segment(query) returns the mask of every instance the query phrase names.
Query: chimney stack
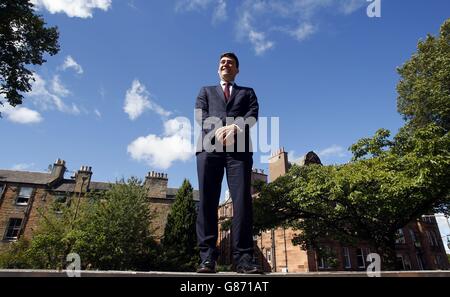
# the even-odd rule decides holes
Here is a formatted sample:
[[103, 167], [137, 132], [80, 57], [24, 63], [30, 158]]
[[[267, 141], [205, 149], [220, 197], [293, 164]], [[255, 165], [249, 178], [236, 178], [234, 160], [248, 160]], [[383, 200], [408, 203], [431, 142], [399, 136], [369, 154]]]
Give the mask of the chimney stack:
[[50, 183], [53, 183], [61, 180], [64, 178], [64, 174], [66, 169], [65, 165], [65, 161], [58, 158], [53, 165], [52, 170], [50, 175], [51, 179], [50, 178]]
[[289, 169], [288, 156], [287, 151], [286, 153], [283, 146], [282, 148], [278, 149], [269, 159], [269, 174], [270, 178], [269, 181], [271, 182], [273, 181], [280, 176], [285, 175]]
[[77, 171], [75, 175], [75, 192], [79, 193], [82, 192], [86, 192], [89, 190], [90, 180], [91, 182], [92, 170], [91, 172], [92, 167], [88, 166], [81, 166], [80, 170]]
[[153, 198], [159, 198], [163, 199], [167, 198], [167, 193], [168, 177], [167, 173], [161, 173], [153, 171], [149, 172], [145, 178], [145, 183], [144, 185], [147, 190], [147, 193], [148, 197]]

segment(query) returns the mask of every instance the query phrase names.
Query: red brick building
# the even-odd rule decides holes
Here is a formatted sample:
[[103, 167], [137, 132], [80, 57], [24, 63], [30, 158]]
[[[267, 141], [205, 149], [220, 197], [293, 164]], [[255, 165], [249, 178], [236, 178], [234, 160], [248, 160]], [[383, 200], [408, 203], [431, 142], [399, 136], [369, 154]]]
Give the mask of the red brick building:
[[[337, 270], [348, 271], [366, 270], [368, 264], [366, 260], [367, 256], [371, 251], [371, 247], [361, 240], [355, 247], [347, 246], [332, 240], [323, 239], [323, 248], [331, 251], [335, 254], [338, 265], [334, 267], [323, 258], [319, 258], [315, 250], [305, 250], [298, 246], [293, 245], [292, 241], [297, 231], [280, 227], [276, 229], [269, 230], [254, 238], [256, 252], [255, 256], [257, 261], [261, 264], [265, 271], [282, 272], [299, 272]], [[419, 219], [411, 222], [399, 231], [399, 237], [396, 246], [398, 265], [405, 270], [425, 270], [448, 269], [449, 265], [436, 220], [433, 215], [424, 215]], [[219, 245], [221, 253], [219, 263], [225, 265], [231, 264], [230, 230], [221, 230], [221, 224], [232, 217], [233, 211], [231, 197], [227, 197], [226, 201], [220, 205], [218, 212], [219, 216]], [[285, 149], [281, 149], [269, 159], [269, 177], [261, 171], [253, 170], [253, 179], [257, 179], [270, 182], [287, 173], [291, 166]], [[314, 152], [310, 152], [299, 160], [293, 162], [300, 166], [304, 166], [312, 163], [321, 164], [319, 157]], [[255, 193], [251, 193], [255, 199]]]
[[[51, 171], [47, 173], [7, 170], [0, 170], [0, 250], [4, 249], [11, 242], [15, 241], [22, 236], [30, 238], [40, 219], [38, 209], [50, 211], [49, 207], [53, 201], [75, 205], [85, 198], [87, 193], [98, 191], [104, 191], [110, 188], [112, 183], [92, 181], [92, 168], [88, 166], [83, 166], [69, 179], [65, 179], [66, 166], [65, 161], [58, 159], [54, 164]], [[178, 189], [174, 188], [168, 188], [168, 178], [166, 173], [149, 172], [145, 179], [144, 186], [147, 190], [150, 208], [154, 216], [152, 223], [156, 239], [159, 240], [163, 234], [168, 214]], [[198, 191], [194, 190], [194, 201], [198, 202]]]

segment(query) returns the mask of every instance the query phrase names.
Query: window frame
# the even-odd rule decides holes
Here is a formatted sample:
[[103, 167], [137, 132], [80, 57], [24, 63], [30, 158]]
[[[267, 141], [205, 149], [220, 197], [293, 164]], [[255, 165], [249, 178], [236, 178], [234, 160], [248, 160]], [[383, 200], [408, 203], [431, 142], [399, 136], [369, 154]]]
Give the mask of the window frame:
[[[366, 267], [366, 261], [364, 253], [364, 249], [360, 247], [361, 248], [357, 248], [356, 255], [357, 261], [356, 265], [357, 263], [357, 268], [361, 269], [365, 269]], [[362, 260], [363, 266], [360, 266], [358, 260], [358, 258], [361, 258]], [[361, 254], [358, 253], [361, 252]]]
[[[18, 191], [18, 192], [17, 196], [15, 200], [15, 204], [19, 206], [26, 206], [28, 205], [31, 198], [33, 194], [34, 190], [34, 188], [33, 187], [25, 186], [21, 186]], [[29, 189], [31, 190], [28, 197], [23, 195], [21, 195], [21, 193], [23, 189]], [[27, 199], [26, 202], [19, 202], [19, 199], [23, 199], [23, 198]]]
[[[6, 226], [5, 232], [3, 238], [4, 241], [14, 241], [18, 240], [20, 233], [20, 232], [22, 228], [23, 218], [9, 218], [8, 221], [7, 228]], [[15, 222], [19, 221], [19, 224], [14, 224], [13, 228], [11, 223], [13, 219], [17, 221]], [[8, 232], [9, 234], [11, 230], [12, 233], [17, 232], [16, 236], [8, 236]]]
[[350, 251], [348, 247], [343, 247], [343, 248], [344, 268], [347, 269], [351, 269], [352, 267], [351, 259], [350, 255]]
[[[330, 269], [331, 267], [329, 260], [322, 256], [320, 256], [317, 254], [319, 256], [318, 259], [318, 268], [321, 269]], [[329, 246], [324, 246], [323, 248], [325, 249], [327, 254], [331, 254], [333, 252], [331, 247]]]
[[402, 269], [404, 271], [406, 270], [405, 266], [405, 262], [404, 257], [402, 254], [397, 254], [396, 257], [397, 261], [399, 259], [401, 259]]
[[406, 244], [406, 240], [404, 232], [402, 228], [399, 228], [397, 231], [397, 237], [395, 243], [398, 244]]
[[266, 249], [266, 259], [268, 263], [272, 263], [272, 258], [271, 251], [270, 249]]

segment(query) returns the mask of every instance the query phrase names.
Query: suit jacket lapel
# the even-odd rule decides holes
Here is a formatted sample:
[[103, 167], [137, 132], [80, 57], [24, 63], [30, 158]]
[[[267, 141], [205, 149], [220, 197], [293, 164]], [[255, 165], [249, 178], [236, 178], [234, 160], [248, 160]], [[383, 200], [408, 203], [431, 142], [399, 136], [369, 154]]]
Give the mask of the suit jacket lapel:
[[231, 103], [239, 92], [240, 91], [240, 87], [236, 84], [233, 84], [235, 85], [233, 86], [232, 91], [230, 95], [230, 98], [227, 103], [227, 106], [231, 104], [233, 103]]
[[234, 84], [232, 91], [230, 95], [230, 98], [226, 104], [225, 102], [225, 98], [223, 90], [221, 85], [216, 86], [216, 90], [219, 97], [222, 101], [223, 103], [227, 105], [227, 106], [233, 104], [230, 102], [232, 102], [241, 89], [240, 88], [237, 84]]
[[225, 98], [223, 90], [221, 85], [217, 85], [219, 86], [216, 86], [216, 90], [219, 97], [225, 106]]

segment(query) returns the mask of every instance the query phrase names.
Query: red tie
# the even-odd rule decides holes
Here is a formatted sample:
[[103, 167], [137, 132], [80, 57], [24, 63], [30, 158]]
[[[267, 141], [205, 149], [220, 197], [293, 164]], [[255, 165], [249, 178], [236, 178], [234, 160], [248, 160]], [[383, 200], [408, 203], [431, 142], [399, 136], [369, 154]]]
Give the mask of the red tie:
[[226, 82], [224, 88], [224, 92], [225, 100], [227, 103], [230, 97], [230, 91], [229, 89], [230, 83]]

